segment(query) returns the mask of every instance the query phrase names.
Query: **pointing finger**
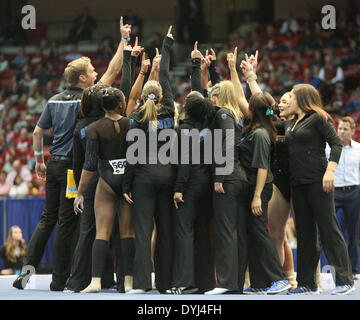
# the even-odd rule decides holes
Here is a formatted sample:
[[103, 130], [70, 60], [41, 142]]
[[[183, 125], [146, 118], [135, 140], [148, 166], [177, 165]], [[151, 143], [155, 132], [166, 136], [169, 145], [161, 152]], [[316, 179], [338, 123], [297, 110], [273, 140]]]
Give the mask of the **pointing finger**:
[[195, 41], [194, 46], [194, 50], [198, 50], [198, 41]]
[[171, 24], [168, 30], [168, 34], [167, 32], [168, 35], [171, 34], [172, 29], [172, 25]]

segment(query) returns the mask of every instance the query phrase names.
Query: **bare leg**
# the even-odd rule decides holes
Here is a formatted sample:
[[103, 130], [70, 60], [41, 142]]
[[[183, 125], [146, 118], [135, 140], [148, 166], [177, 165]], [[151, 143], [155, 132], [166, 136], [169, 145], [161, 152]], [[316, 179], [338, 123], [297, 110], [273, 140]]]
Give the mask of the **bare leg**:
[[293, 255], [292, 250], [288, 243], [286, 234], [285, 233], [284, 249], [285, 257], [283, 267], [286, 277], [292, 286], [292, 290], [296, 288], [297, 287], [297, 283], [295, 279], [294, 266]]
[[[118, 198], [110, 186], [101, 178], [99, 178], [95, 196], [95, 202], [94, 204], [95, 208], [96, 230], [96, 240], [100, 240], [109, 241], [113, 226], [113, 223], [118, 203]], [[91, 282], [88, 287], [81, 291], [81, 293], [99, 292], [101, 289], [101, 275], [99, 276], [93, 276]], [[100, 260], [98, 263], [102, 264], [105, 262]], [[93, 255], [92, 259], [97, 259]]]
[[283, 265], [285, 260], [284, 246], [285, 234], [286, 223], [289, 216], [290, 208], [290, 203], [286, 201], [277, 187], [273, 184], [273, 192], [272, 197], [268, 205], [268, 223], [269, 231], [275, 242], [276, 248], [278, 252], [281, 264]]
[[322, 288], [321, 284], [320, 275], [321, 268], [320, 259], [316, 270], [316, 283], [318, 287], [319, 292], [321, 293], [322, 292]]

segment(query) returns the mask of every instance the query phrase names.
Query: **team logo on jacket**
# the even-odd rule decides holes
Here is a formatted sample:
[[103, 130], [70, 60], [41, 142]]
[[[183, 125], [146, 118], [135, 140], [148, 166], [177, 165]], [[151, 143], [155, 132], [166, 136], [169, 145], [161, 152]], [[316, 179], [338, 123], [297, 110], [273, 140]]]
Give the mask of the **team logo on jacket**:
[[222, 115], [221, 113], [221, 118], [225, 120], [227, 117], [227, 116], [224, 112]]

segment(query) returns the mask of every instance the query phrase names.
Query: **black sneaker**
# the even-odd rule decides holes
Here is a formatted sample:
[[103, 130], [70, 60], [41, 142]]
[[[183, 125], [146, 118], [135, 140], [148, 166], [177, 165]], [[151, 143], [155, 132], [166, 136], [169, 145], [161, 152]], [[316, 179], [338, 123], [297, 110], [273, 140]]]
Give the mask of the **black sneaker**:
[[181, 288], [177, 287], [173, 287], [173, 288], [166, 290], [166, 294], [173, 294], [177, 295], [182, 294], [193, 294], [197, 293], [199, 289], [197, 288], [191, 287]]
[[13, 287], [14, 287], [21, 290], [24, 289], [29, 281], [30, 277], [35, 273], [35, 267], [31, 265], [24, 265], [20, 274], [15, 280], [13, 283]]
[[53, 291], [64, 291], [65, 286], [61, 286], [57, 284], [53, 281], [50, 284], [50, 290]]

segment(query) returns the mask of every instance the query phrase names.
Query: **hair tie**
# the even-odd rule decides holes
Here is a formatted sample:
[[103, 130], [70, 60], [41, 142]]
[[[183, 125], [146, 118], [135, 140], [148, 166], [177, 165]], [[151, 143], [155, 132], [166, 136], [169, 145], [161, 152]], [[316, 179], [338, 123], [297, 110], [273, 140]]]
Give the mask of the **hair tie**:
[[155, 100], [156, 96], [154, 95], [156, 94], [150, 93], [148, 96], [149, 99], [154, 100]]
[[268, 116], [269, 115], [273, 115], [274, 111], [273, 113], [273, 110], [268, 107], [266, 111], [266, 115]]

